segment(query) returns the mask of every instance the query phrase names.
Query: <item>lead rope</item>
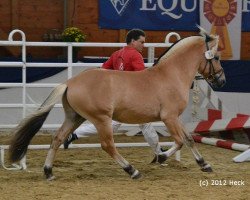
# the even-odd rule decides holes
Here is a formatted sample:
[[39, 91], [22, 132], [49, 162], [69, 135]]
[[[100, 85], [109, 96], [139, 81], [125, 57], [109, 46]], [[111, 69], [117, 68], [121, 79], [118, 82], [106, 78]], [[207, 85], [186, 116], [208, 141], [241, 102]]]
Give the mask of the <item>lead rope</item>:
[[193, 101], [192, 106], [192, 120], [193, 122], [197, 121], [198, 117], [198, 113], [199, 105], [198, 105], [200, 101], [200, 89], [198, 85], [198, 81], [195, 77], [193, 84], [193, 92], [192, 103]]

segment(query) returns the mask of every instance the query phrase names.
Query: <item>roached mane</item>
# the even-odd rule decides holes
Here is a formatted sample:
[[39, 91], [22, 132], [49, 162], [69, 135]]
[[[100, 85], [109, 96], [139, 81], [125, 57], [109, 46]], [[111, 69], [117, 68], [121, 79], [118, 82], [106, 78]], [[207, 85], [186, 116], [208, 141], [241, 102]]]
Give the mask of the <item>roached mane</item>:
[[[217, 40], [216, 47], [218, 46], [219, 38], [218, 36], [214, 35], [209, 35], [205, 29], [198, 25], [196, 26], [198, 27], [200, 31], [199, 34], [203, 37], [204, 37], [206, 42], [211, 42], [209, 41]], [[155, 66], [164, 55], [173, 47], [180, 41], [183, 39], [185, 38], [183, 38], [177, 41], [164, 51], [154, 63], [153, 66]], [[216, 49], [217, 51], [217, 48]]]

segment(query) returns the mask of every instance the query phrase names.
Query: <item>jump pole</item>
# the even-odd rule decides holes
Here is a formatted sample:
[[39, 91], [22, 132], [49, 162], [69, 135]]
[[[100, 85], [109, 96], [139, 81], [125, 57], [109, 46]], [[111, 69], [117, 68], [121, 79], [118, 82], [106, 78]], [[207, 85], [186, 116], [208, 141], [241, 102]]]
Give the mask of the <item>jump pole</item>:
[[214, 138], [209, 138], [197, 135], [193, 135], [195, 142], [200, 143], [206, 144], [222, 148], [224, 148], [239, 151], [240, 151], [244, 152], [233, 158], [234, 163], [235, 162], [239, 162], [250, 161], [250, 145], [242, 144], [237, 143], [225, 140]]

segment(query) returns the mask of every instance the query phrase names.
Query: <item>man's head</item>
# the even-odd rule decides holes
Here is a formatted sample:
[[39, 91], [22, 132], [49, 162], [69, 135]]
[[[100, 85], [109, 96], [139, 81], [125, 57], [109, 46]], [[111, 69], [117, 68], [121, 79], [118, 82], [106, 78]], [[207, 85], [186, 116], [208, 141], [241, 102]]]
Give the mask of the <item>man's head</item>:
[[137, 29], [133, 29], [131, 30], [127, 33], [126, 40], [127, 45], [128, 45], [136, 49], [137, 51], [142, 52], [144, 46], [145, 40], [145, 32], [143, 30]]

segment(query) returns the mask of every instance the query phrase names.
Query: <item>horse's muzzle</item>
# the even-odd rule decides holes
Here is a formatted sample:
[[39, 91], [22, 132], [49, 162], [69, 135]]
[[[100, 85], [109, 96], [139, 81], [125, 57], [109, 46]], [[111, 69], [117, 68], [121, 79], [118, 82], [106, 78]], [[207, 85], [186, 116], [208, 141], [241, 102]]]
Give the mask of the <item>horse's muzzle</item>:
[[215, 76], [214, 80], [211, 82], [212, 87], [216, 88], [220, 88], [224, 86], [226, 83], [226, 79], [223, 77], [224, 78]]

